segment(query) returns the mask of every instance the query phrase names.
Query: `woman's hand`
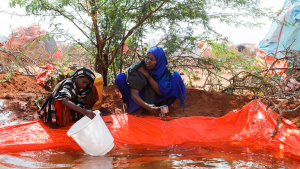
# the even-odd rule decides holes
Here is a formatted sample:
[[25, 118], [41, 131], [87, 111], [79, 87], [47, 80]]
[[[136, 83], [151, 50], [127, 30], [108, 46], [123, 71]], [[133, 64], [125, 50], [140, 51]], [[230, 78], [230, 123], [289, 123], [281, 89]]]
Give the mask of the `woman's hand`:
[[132, 88], [130, 90], [132, 100], [136, 103], [142, 107], [143, 107], [152, 113], [157, 114], [160, 112], [160, 108], [156, 107], [154, 106], [156, 105], [146, 103], [139, 95], [139, 90]]
[[83, 114], [90, 118], [91, 119], [92, 119], [97, 115], [91, 110], [86, 110], [86, 108]]
[[147, 104], [148, 106], [147, 105], [148, 108], [147, 109], [152, 113], [156, 114], [160, 113], [160, 108], [154, 106], [156, 105], [152, 104]]
[[144, 75], [144, 76], [148, 77], [149, 75], [149, 74], [146, 69], [142, 66], [138, 68], [137, 71], [138, 71]]

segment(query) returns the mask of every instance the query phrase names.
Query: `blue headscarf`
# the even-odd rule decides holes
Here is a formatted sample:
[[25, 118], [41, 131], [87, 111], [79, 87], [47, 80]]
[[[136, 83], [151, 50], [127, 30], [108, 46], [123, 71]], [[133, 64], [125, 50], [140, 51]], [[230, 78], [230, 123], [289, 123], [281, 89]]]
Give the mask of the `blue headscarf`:
[[160, 78], [164, 71], [166, 67], [166, 66], [168, 63], [166, 56], [163, 50], [159, 47], [153, 46], [155, 47], [151, 47], [148, 51], [147, 54], [148, 56], [148, 53], [152, 53], [155, 57], [156, 61], [156, 64], [154, 68], [152, 70], [151, 68], [151, 72], [154, 76], [155, 81], [156, 80]]
[[158, 102], [166, 99], [170, 97], [175, 97], [179, 99], [180, 101], [180, 106], [184, 106], [184, 100], [186, 92], [186, 90], [185, 86], [181, 77], [178, 72], [173, 72], [171, 73], [169, 69], [166, 66], [168, 63], [166, 56], [164, 52], [161, 48], [155, 46], [150, 48], [147, 53], [151, 53], [155, 56], [156, 62], [156, 64], [154, 68], [150, 70], [151, 72], [154, 76], [155, 81], [157, 81], [159, 88], [160, 91], [162, 95], [161, 97], [158, 97]]

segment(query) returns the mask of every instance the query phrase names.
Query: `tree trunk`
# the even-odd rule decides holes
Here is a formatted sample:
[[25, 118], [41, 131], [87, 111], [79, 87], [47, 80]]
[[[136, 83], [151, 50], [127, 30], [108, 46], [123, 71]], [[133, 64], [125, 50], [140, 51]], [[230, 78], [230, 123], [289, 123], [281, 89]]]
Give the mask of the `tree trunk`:
[[101, 60], [101, 56], [99, 52], [98, 55], [96, 57], [95, 66], [95, 70], [96, 72], [101, 74], [103, 78], [103, 82], [106, 87], [107, 84], [107, 70], [106, 73], [106, 77], [104, 74], [105, 70], [104, 72], [103, 67]]
[[107, 86], [107, 80], [108, 82], [107, 73], [107, 69], [105, 70], [103, 70], [103, 85], [106, 86]]
[[95, 66], [96, 64], [95, 69], [96, 72], [101, 74], [103, 78], [103, 85], [106, 86], [107, 86], [107, 79], [108, 81], [107, 76], [107, 69], [102, 68], [105, 67], [100, 63], [98, 62], [101, 62], [99, 58], [99, 55], [96, 59], [96, 61]]
[[[98, 47], [97, 49], [98, 55], [96, 56], [95, 69], [96, 72], [101, 74], [103, 78], [103, 85], [106, 86], [107, 86], [107, 69], [105, 69], [105, 66], [108, 62], [108, 55], [106, 54], [102, 55], [102, 50], [101, 52]], [[103, 56], [103, 59], [104, 63], [100, 60], [102, 60], [102, 56]]]
[[108, 55], [106, 54], [103, 55], [104, 60], [104, 64], [102, 68], [103, 72], [102, 77], [103, 75], [103, 82], [104, 86], [107, 86], [107, 80], [108, 82], [107, 74], [107, 72], [108, 74], [107, 69], [103, 68], [106, 67], [104, 66], [108, 64]]
[[113, 64], [114, 77], [115, 79], [116, 77], [116, 65], [114, 60], [112, 64]]

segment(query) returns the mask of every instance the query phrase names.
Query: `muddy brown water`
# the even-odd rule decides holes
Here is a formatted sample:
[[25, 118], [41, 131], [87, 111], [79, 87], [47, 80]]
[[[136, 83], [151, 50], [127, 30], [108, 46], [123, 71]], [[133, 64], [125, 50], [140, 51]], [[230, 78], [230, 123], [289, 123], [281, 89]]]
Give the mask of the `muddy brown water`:
[[161, 168], [165, 169], [170, 168], [300, 168], [300, 163], [297, 157], [293, 157], [269, 150], [265, 149], [255, 149], [248, 147], [231, 144], [210, 144], [186, 143], [186, 144], [168, 147], [153, 149], [147, 149], [145, 144], [144, 148], [136, 147], [133, 145], [125, 145], [121, 147], [114, 147], [109, 153], [104, 156], [91, 156], [86, 154], [82, 151], [73, 151], [67, 147], [63, 147], [55, 149], [34, 151], [13, 152], [4, 154], [0, 152], [0, 168], [76, 168], [81, 169], [90, 168], [88, 169], [99, 168], [107, 169], [114, 168], [147, 168], [145, 169]]

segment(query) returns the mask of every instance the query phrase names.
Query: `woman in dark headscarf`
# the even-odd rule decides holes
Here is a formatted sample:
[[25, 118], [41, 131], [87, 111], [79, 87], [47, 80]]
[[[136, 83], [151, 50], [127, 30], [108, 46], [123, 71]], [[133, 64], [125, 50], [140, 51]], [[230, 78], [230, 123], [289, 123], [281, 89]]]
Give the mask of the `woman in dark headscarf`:
[[[63, 126], [69, 123], [73, 119], [78, 120], [85, 115], [92, 119], [95, 115], [92, 110], [88, 110], [84, 108], [92, 108], [91, 104], [92, 105], [98, 101], [99, 97], [96, 89], [94, 86], [95, 75], [90, 68], [86, 67], [82, 67], [77, 69], [71, 77], [66, 79], [59, 83], [55, 89], [51, 94], [38, 112], [44, 123], [50, 122], [49, 128], [58, 128], [59, 126]], [[88, 96], [94, 96], [90, 100], [89, 104], [86, 106], [85, 98], [88, 94]], [[75, 112], [71, 111], [74, 110]]]
[[158, 107], [162, 105], [166, 105], [170, 106], [177, 98], [180, 100], [180, 106], [184, 106], [184, 100], [186, 92], [186, 89], [181, 77], [177, 72], [171, 72], [166, 66], [168, 62], [164, 52], [161, 48], [157, 47], [151, 47], [148, 51], [146, 56], [144, 60], [137, 62], [130, 66], [127, 72], [117, 75], [115, 81], [122, 95], [122, 101], [128, 105], [132, 114], [139, 116], [145, 109], [151, 112], [156, 114], [160, 111]]

